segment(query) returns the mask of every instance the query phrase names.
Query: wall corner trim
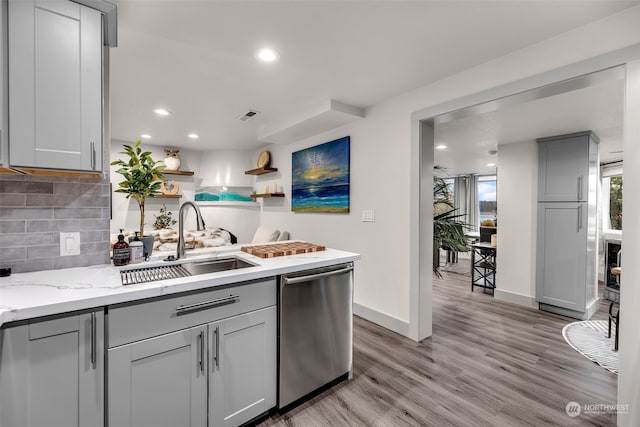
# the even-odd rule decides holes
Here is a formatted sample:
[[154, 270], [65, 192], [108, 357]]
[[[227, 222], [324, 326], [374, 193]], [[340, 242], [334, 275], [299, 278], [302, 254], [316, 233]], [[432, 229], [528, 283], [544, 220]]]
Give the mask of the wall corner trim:
[[535, 309], [539, 309], [538, 303], [535, 298], [530, 296], [512, 292], [501, 290], [497, 288], [494, 291], [494, 298], [497, 300], [503, 301]]
[[411, 338], [409, 334], [409, 323], [389, 315], [375, 310], [360, 304], [353, 302], [353, 310], [354, 314], [367, 320], [406, 337]]

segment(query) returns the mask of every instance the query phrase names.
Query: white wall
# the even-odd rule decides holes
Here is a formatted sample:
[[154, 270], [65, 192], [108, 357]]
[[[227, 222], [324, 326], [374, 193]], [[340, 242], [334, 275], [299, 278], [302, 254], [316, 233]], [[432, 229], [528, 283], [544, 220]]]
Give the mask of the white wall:
[[226, 229], [235, 235], [238, 239], [238, 243], [250, 243], [256, 230], [260, 224], [259, 207], [253, 206], [242, 207], [240, 206], [226, 206], [222, 205], [212, 206], [208, 206], [205, 204], [199, 204], [200, 210], [207, 227], [217, 227]]
[[200, 179], [199, 185], [204, 187], [215, 186], [234, 186], [238, 187], [247, 186], [249, 187], [253, 185], [253, 180], [251, 175], [245, 175], [244, 171], [256, 168], [256, 161], [257, 155], [254, 159], [251, 152], [246, 150], [212, 150], [200, 153], [201, 157], [200, 167], [198, 175]]
[[[628, 427], [637, 426], [640, 421], [640, 367], [639, 359], [640, 349], [640, 335], [637, 330], [640, 323], [640, 275], [640, 263], [636, 262], [640, 254], [640, 222], [636, 220], [624, 222], [624, 231], [625, 235], [623, 257], [624, 272], [621, 277], [620, 334], [620, 371], [618, 387], [618, 404], [629, 404], [629, 414], [618, 415], [618, 425]], [[640, 115], [640, 60], [627, 65], [626, 74], [626, 83], [623, 151], [625, 158], [623, 196], [623, 218], [640, 218], [640, 124], [637, 119]]]
[[[332, 131], [289, 145], [272, 145], [268, 148], [272, 155], [272, 165], [280, 170], [276, 176], [264, 175], [257, 179], [256, 187], [259, 191], [265, 183], [275, 183], [283, 188], [286, 195], [285, 199], [267, 199], [263, 201], [260, 220], [261, 225], [290, 230], [292, 238], [304, 240], [362, 254], [362, 259], [356, 264], [356, 277], [354, 295], [357, 310], [361, 305], [383, 316], [378, 321], [393, 329], [406, 332], [408, 323], [409, 301], [408, 245], [409, 233], [408, 175], [409, 147], [405, 142], [409, 138], [410, 117], [407, 109], [375, 107], [367, 112], [367, 118]], [[333, 140], [345, 136], [351, 136], [350, 191], [350, 214], [293, 213], [290, 209], [291, 181], [291, 152]], [[375, 210], [375, 223], [361, 222], [362, 210]]]
[[[419, 275], [412, 273], [410, 238], [417, 229], [417, 224], [412, 224], [411, 205], [420, 194], [412, 189], [411, 172], [416, 152], [411, 143], [411, 114], [416, 111], [442, 105], [502, 85], [538, 75], [560, 67], [640, 42], [640, 34], [637, 30], [637, 23], [640, 18], [640, 7], [636, 7], [465, 71], [461, 73], [380, 103], [368, 109], [364, 119], [335, 130], [289, 145], [268, 147], [276, 159], [274, 166], [280, 169], [280, 181], [290, 197], [290, 152], [347, 135], [351, 135], [351, 213], [347, 215], [313, 214], [295, 214], [290, 211], [289, 198], [280, 201], [266, 200], [261, 211], [261, 224], [279, 227], [287, 226], [294, 237], [361, 253], [363, 258], [356, 265], [355, 308], [364, 307], [368, 318], [406, 335], [411, 317], [411, 282]], [[375, 209], [376, 223], [361, 223], [360, 216], [363, 209]], [[427, 297], [420, 297], [421, 304], [431, 304]]]
[[501, 267], [497, 270], [495, 298], [523, 305], [537, 308], [535, 283], [536, 261], [536, 229], [538, 158], [538, 150], [536, 140], [526, 142], [500, 145], [498, 149], [497, 200], [499, 214], [497, 264]]
[[[195, 172], [194, 176], [166, 175], [166, 179], [175, 180], [180, 188], [178, 193], [184, 196], [179, 199], [149, 198], [145, 203], [145, 230], [153, 230], [153, 224], [160, 209], [164, 204], [177, 220], [180, 205], [185, 201], [193, 201], [196, 190], [202, 185], [203, 175], [211, 180], [217, 175], [223, 177], [222, 185], [241, 184], [252, 186], [252, 179], [246, 180], [244, 172], [250, 165], [249, 160], [251, 152], [212, 151], [203, 153], [191, 150], [180, 149], [179, 157], [181, 161], [180, 170]], [[208, 206], [200, 208], [207, 227], [220, 227], [228, 230], [238, 237], [238, 242], [249, 242], [259, 224], [259, 207]], [[133, 199], [126, 199], [125, 194], [113, 193], [112, 209], [111, 233], [115, 235], [121, 228], [132, 231], [139, 230], [139, 206]], [[112, 161], [118, 159], [127, 160], [126, 156], [118, 153], [122, 150], [123, 141], [112, 140], [110, 156]], [[162, 160], [165, 156], [163, 147], [143, 145], [143, 149], [151, 151], [154, 161]], [[123, 177], [115, 172], [116, 167], [111, 165], [111, 180], [114, 191]], [[185, 223], [185, 229], [195, 228], [195, 216], [190, 208]]]
[[[149, 198], [145, 203], [145, 231], [152, 230], [155, 217], [164, 204], [168, 211], [172, 212], [174, 218], [177, 219], [178, 210], [181, 202], [188, 200], [193, 200], [196, 186], [194, 177], [190, 177], [175, 175], [167, 175], [167, 179], [175, 180], [179, 187], [179, 193], [184, 196], [179, 199]], [[116, 233], [122, 228], [131, 231], [139, 230], [139, 210], [137, 202], [132, 199], [127, 199], [125, 194], [113, 192], [112, 209], [111, 234]], [[179, 157], [181, 161], [180, 170], [187, 170], [194, 171], [200, 167], [200, 156], [199, 152], [180, 149]], [[130, 142], [111, 140], [111, 146], [110, 157], [111, 161], [120, 159], [128, 162], [128, 157], [120, 153], [123, 144], [131, 144]], [[142, 145], [143, 149], [151, 152], [152, 158], [157, 161], [165, 158], [164, 148], [150, 145]], [[111, 181], [114, 192], [118, 187], [118, 183], [122, 180], [122, 176], [116, 173], [117, 167], [111, 165]]]
[[[256, 168], [256, 157], [250, 150], [213, 150], [198, 153], [201, 159], [200, 164], [196, 171], [196, 188], [203, 187], [218, 187], [222, 186], [235, 187], [254, 187], [254, 177], [243, 172]], [[259, 208], [255, 206], [242, 207], [238, 206], [206, 206], [202, 204], [200, 208], [207, 226], [225, 228], [235, 235], [240, 243], [246, 243], [251, 241], [260, 221]]]

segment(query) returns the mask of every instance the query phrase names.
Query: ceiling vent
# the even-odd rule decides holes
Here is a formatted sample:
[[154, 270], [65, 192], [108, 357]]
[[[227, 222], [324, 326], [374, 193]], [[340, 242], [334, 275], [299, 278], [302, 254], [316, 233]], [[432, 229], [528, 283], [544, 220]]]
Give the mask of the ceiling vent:
[[236, 118], [239, 120], [245, 122], [253, 118], [259, 114], [259, 112], [255, 110], [248, 110], [247, 112]]

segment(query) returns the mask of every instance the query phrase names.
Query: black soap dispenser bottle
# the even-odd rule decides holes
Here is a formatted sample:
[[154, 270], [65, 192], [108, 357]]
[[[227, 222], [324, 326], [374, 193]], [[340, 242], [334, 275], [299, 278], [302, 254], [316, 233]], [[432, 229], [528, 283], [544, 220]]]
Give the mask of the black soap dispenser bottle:
[[112, 257], [114, 266], [123, 266], [128, 264], [130, 259], [130, 253], [129, 244], [125, 242], [122, 228], [118, 237], [118, 241], [114, 244], [113, 249], [113, 255]]

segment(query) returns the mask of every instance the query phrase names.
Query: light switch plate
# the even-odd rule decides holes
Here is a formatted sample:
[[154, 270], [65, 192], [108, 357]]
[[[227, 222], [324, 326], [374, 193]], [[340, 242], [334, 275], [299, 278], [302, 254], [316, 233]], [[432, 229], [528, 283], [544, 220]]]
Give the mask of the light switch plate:
[[80, 255], [80, 232], [60, 232], [60, 256]]
[[375, 211], [373, 210], [363, 210], [362, 213], [362, 221], [365, 222], [375, 222]]

